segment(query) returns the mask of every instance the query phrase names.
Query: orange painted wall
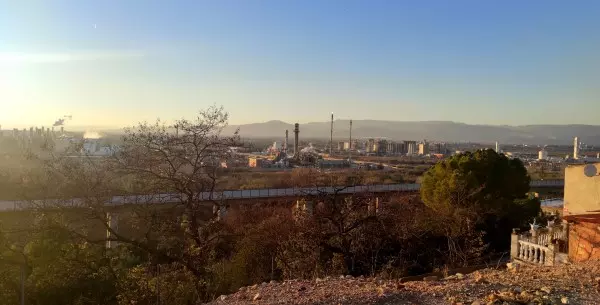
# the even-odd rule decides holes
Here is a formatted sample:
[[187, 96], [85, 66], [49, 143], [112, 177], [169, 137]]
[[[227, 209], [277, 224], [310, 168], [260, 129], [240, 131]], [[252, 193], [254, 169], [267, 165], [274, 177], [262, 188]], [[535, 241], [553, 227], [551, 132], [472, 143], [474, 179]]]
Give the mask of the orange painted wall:
[[600, 224], [583, 222], [578, 223], [571, 223], [569, 229], [569, 260], [572, 262], [576, 262], [590, 260], [600, 260]]

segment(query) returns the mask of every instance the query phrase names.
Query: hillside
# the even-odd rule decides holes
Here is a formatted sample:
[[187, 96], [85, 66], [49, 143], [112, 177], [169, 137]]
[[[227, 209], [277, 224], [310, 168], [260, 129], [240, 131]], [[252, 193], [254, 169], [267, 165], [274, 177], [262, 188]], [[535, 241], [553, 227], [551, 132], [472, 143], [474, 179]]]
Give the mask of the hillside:
[[[367, 120], [354, 120], [352, 132], [354, 138], [385, 137], [395, 140], [418, 140], [425, 139], [433, 141], [462, 142], [471, 142], [492, 143], [496, 141], [505, 144], [518, 144], [522, 143], [537, 144], [560, 144], [565, 145], [572, 144], [573, 136], [578, 136], [582, 142], [592, 144], [600, 144], [600, 126], [592, 125], [537, 125], [515, 126], [475, 125], [444, 121], [432, 121], [410, 122]], [[290, 138], [293, 137], [293, 124], [280, 121], [269, 121], [269, 122], [227, 126], [226, 133], [231, 133], [238, 128], [242, 137], [258, 138], [262, 137], [277, 138], [284, 138], [286, 128], [290, 133]], [[330, 122], [313, 122], [300, 125], [300, 138], [329, 138], [330, 130]], [[349, 130], [349, 120], [335, 120], [334, 125], [334, 139], [347, 139]]]
[[384, 280], [373, 278], [355, 278], [349, 277], [330, 279], [318, 279], [314, 281], [291, 281], [266, 283], [249, 287], [244, 287], [234, 294], [220, 297], [209, 304], [213, 305], [226, 304], [232, 305], [239, 304], [383, 304], [397, 305], [412, 304], [438, 305], [443, 304], [597, 304], [600, 299], [600, 262], [589, 262], [583, 264], [548, 267], [519, 266], [510, 270], [484, 269], [467, 275], [456, 274], [443, 279], [429, 279], [402, 283], [397, 280]]

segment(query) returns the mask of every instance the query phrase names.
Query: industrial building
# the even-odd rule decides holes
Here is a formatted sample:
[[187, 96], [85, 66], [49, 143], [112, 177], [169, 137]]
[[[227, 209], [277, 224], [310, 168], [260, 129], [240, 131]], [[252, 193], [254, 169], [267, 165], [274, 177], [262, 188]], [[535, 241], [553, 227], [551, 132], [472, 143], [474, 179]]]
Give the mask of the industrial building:
[[429, 146], [427, 142], [425, 141], [424, 141], [418, 144], [418, 154], [421, 155], [429, 155]]
[[249, 157], [248, 162], [248, 166], [252, 168], [262, 168], [267, 167], [271, 165], [271, 161], [266, 158], [258, 157]]
[[446, 143], [435, 143], [431, 145], [430, 146], [430, 152], [434, 152], [432, 153], [437, 154], [445, 155], [449, 152], [448, 151]]
[[409, 155], [414, 155], [418, 152], [417, 149], [417, 145], [416, 141], [404, 141], [404, 144], [406, 148], [406, 154]]
[[387, 145], [387, 153], [389, 154], [396, 155], [405, 153], [405, 148], [404, 143], [398, 142], [388, 142]]

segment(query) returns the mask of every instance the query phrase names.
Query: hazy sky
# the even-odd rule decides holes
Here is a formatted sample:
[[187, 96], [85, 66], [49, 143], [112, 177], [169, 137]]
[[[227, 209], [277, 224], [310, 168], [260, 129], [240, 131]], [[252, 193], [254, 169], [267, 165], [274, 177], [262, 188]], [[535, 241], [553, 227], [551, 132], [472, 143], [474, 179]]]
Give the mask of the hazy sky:
[[0, 123], [5, 128], [46, 125], [65, 114], [73, 115], [72, 125], [122, 126], [145, 120], [191, 117], [197, 110], [213, 104], [222, 105], [229, 111], [234, 124], [278, 119], [290, 122], [325, 121], [333, 110], [339, 118], [398, 120], [449, 120], [470, 123], [503, 124], [571, 123], [600, 124], [600, 1], [552, 1], [548, 0], [514, 1], [372, 1], [280, 1], [216, 1], [84, 0], [62, 1], [0, 0]]

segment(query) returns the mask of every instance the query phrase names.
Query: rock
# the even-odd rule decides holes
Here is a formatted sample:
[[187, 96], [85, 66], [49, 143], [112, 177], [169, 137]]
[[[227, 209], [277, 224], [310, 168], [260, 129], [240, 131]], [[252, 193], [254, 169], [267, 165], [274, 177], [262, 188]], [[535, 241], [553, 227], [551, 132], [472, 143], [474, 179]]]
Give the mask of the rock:
[[253, 298], [253, 302], [254, 301], [261, 299], [261, 295], [260, 293], [256, 293]]
[[353, 278], [352, 275], [346, 275], [345, 277], [346, 279], [350, 279]]
[[569, 304], [569, 300], [568, 297], [564, 296], [562, 297], [561, 298], [561, 303], [564, 304]]
[[456, 276], [454, 275], [449, 275], [451, 276], [444, 277], [443, 280], [447, 281], [456, 279]]
[[530, 293], [526, 291], [522, 291], [521, 293], [520, 291], [520, 299], [524, 301], [529, 301], [534, 298], [533, 297]]
[[455, 276], [456, 278], [460, 280], [464, 279], [465, 275], [464, 277], [464, 274], [460, 273], [456, 273]]
[[541, 288], [540, 287], [540, 291], [541, 291], [547, 294], [551, 294], [552, 292], [552, 288], [546, 286]]
[[474, 274], [474, 279], [476, 283], [479, 283], [484, 282], [483, 276], [481, 272], [477, 271]]
[[510, 263], [505, 264], [507, 265], [507, 269], [512, 272], [518, 272], [520, 268], [520, 265], [517, 263], [512, 262]]
[[521, 293], [522, 291], [521, 287], [520, 287], [516, 286], [518, 287], [513, 287], [512, 290], [516, 293]]
[[423, 278], [423, 281], [427, 281], [429, 282], [433, 281], [437, 281], [439, 280], [438, 276], [434, 276], [436, 275], [432, 276], [427, 276]]
[[277, 281], [273, 280], [272, 280], [268, 283], [271, 284], [277, 284]]
[[218, 298], [222, 301], [226, 300], [227, 296], [226, 295], [222, 295]]
[[265, 283], [264, 281], [263, 284], [262, 282], [260, 286], [263, 287], [267, 285], [266, 281]]
[[341, 276], [338, 278], [343, 279], [346, 277], [344, 275], [339, 275]]

